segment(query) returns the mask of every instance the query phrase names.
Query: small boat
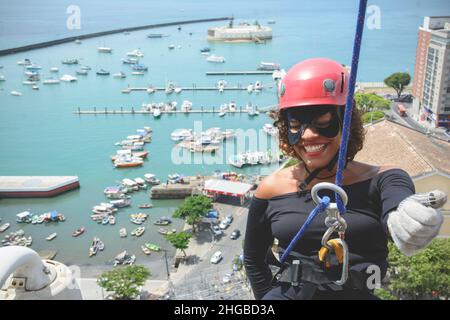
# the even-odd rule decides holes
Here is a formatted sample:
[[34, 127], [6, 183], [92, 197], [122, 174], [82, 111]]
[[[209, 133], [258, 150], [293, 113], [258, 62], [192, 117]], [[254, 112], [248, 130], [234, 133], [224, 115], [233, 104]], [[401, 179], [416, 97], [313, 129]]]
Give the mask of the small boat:
[[77, 237], [85, 232], [85, 228], [83, 227], [82, 227], [78, 229], [73, 232], [72, 235], [73, 237]]
[[109, 223], [110, 225], [114, 225], [116, 222], [115, 217], [112, 215], [111, 214], [108, 218]]
[[172, 44], [168, 46], [169, 50], [175, 49], [175, 45]]
[[122, 58], [122, 62], [125, 64], [136, 64], [140, 61], [136, 58]]
[[127, 94], [131, 93], [131, 89], [127, 88], [128, 89], [124, 89], [120, 92]]
[[178, 94], [182, 92], [182, 88], [180, 87], [176, 87], [175, 89], [174, 87], [174, 92]]
[[32, 64], [31, 60], [26, 58], [26, 59], [18, 61], [17, 63], [18, 65], [27, 66]]
[[127, 232], [126, 228], [122, 228], [119, 230], [119, 234], [121, 238], [127, 237]]
[[97, 71], [96, 74], [99, 75], [110, 75], [110, 72], [104, 69], [101, 69]]
[[78, 59], [66, 59], [62, 61], [62, 64], [73, 65], [73, 64], [77, 64], [79, 63]]
[[99, 239], [98, 240], [98, 250], [103, 251], [105, 247], [104, 242]]
[[6, 79], [4, 75], [0, 75], [0, 81], [6, 81]]
[[144, 75], [146, 74], [142, 71], [134, 71], [130, 74], [135, 75]]
[[224, 117], [226, 115], [226, 111], [220, 111], [218, 115], [220, 116], [218, 117]]
[[223, 63], [225, 62], [225, 58], [223, 56], [211, 55], [206, 58], [206, 59], [208, 62]]
[[32, 89], [35, 90], [39, 90], [39, 85], [38, 87], [35, 83], [35, 85], [32, 85]]
[[258, 66], [258, 70], [272, 71], [279, 70], [280, 70], [280, 66], [281, 67], [279, 63], [267, 62], [261, 62], [259, 68]]
[[0, 228], [0, 232], [4, 232], [6, 230], [10, 227], [10, 223], [7, 223], [3, 224]]
[[147, 71], [148, 69], [148, 67], [142, 64], [134, 64], [132, 67], [133, 70], [138, 71]]
[[145, 204], [140, 204], [139, 207], [140, 208], [142, 209], [153, 208], [153, 204], [148, 204], [149, 203]]
[[109, 216], [105, 216], [102, 221], [102, 223], [101, 221], [102, 225], [110, 224], [109, 223]]
[[159, 233], [163, 235], [167, 235], [176, 233], [176, 229], [172, 229], [170, 230], [166, 228], [160, 228], [158, 229], [158, 233]]
[[17, 91], [11, 91], [10, 94], [14, 96], [22, 96], [22, 93]]
[[131, 232], [131, 235], [138, 237], [140, 237], [145, 231], [145, 227], [140, 227], [136, 229]]
[[114, 166], [117, 168], [124, 168], [133, 167], [142, 166], [144, 161], [143, 162], [142, 158], [134, 157], [129, 157], [131, 158], [126, 158], [118, 159], [114, 161]]
[[153, 86], [149, 86], [146, 91], [147, 91], [147, 93], [151, 94], [155, 92], [156, 90], [157, 89]]
[[87, 70], [88, 71], [92, 69], [90, 66], [84, 65], [82, 66], [81, 67], [82, 70]]
[[149, 33], [151, 34], [147, 34], [147, 38], [162, 38], [163, 36], [163, 34], [157, 33], [158, 34], [154, 33]]
[[199, 52], [204, 53], [208, 53], [212, 50], [208, 47], [205, 47], [199, 50], [201, 51]]
[[158, 245], [151, 243], [145, 243], [145, 246], [149, 249], [153, 251], [161, 251], [161, 249]]
[[50, 72], [59, 72], [59, 68], [55, 67], [51, 67], [50, 70]]
[[43, 82], [43, 84], [48, 85], [54, 84], [58, 84], [61, 82], [59, 81], [61, 80], [57, 79], [51, 77], [46, 79]]
[[157, 185], [161, 183], [159, 179], [157, 179], [155, 175], [150, 173], [146, 174], [144, 174], [144, 179], [149, 183], [153, 185]]
[[76, 39], [75, 42], [77, 44], [81, 44], [82, 43], [80, 39]]
[[114, 200], [110, 201], [110, 204], [112, 204], [117, 208], [121, 208], [132, 205], [131, 204], [131, 200], [127, 199], [117, 199], [119, 200]]
[[42, 69], [42, 67], [38, 65], [34, 64], [32, 64], [25, 67], [25, 69], [32, 71], [37, 71]]
[[113, 74], [113, 77], [116, 78], [126, 78], [126, 74], [122, 72], [117, 73]]
[[60, 79], [61, 81], [68, 82], [73, 82], [77, 81], [77, 78], [73, 76], [65, 74], [66, 75], [63, 75]]
[[112, 48], [108, 47], [101, 46], [97, 48], [98, 52], [103, 53], [110, 53], [112, 52]]
[[97, 254], [98, 250], [98, 243], [99, 239], [96, 237], [94, 237], [92, 244], [89, 249], [89, 257], [91, 257]]
[[34, 85], [37, 83], [34, 81], [24, 80], [26, 81], [22, 81], [22, 84], [25, 85]]
[[171, 219], [170, 219], [166, 217], [161, 217], [153, 223], [155, 224], [153, 225], [159, 225], [163, 226], [168, 225], [172, 223]]
[[162, 113], [160, 109], [159, 108], [155, 108], [153, 111], [153, 114], [154, 118], [158, 118], [160, 117]]
[[184, 100], [182, 103], [181, 108], [180, 108], [182, 112], [188, 113], [192, 108], [193, 103], [188, 100]]
[[82, 70], [77, 70], [76, 73], [78, 75], [88, 75], [88, 70], [86, 70], [80, 69]]
[[45, 238], [47, 239], [45, 240], [49, 241], [53, 240], [57, 235], [57, 233], [53, 233], [51, 234]]
[[130, 52], [127, 52], [126, 55], [132, 57], [143, 57], [144, 55], [140, 50], [136, 49]]
[[141, 250], [142, 250], [144, 254], [149, 255], [151, 254], [151, 252], [146, 246], [142, 245], [141, 246]]

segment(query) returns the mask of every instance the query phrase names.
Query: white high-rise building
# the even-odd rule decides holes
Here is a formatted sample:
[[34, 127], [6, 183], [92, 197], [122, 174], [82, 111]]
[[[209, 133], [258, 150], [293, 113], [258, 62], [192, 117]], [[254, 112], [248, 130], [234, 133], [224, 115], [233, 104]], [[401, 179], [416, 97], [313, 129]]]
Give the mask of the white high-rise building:
[[416, 58], [413, 88], [413, 94], [415, 98], [413, 107], [420, 122], [427, 124], [433, 127], [450, 127], [450, 16], [443, 16], [439, 17], [425, 17], [423, 25], [419, 29], [418, 43], [416, 53]]

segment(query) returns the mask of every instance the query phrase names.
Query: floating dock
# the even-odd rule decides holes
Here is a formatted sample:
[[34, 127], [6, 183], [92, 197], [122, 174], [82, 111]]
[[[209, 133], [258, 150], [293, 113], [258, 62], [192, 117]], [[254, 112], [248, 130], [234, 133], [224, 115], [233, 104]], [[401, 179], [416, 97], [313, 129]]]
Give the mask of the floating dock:
[[[147, 111], [132, 107], [131, 108], [121, 107], [118, 109], [107, 107], [94, 107], [89, 110], [82, 110], [78, 108], [72, 113], [79, 115], [113, 115], [136, 114], [144, 114], [153, 115], [153, 111]], [[192, 113], [197, 114], [209, 113], [207, 114], [216, 113], [220, 113], [220, 107], [202, 107], [201, 109], [197, 109], [191, 110], [187, 112], [179, 110], [169, 111], [161, 111], [162, 114], [188, 114]], [[236, 114], [249, 113], [244, 107], [239, 107], [233, 112], [227, 112], [224, 117], [230, 114]], [[267, 106], [269, 107], [258, 108], [258, 111], [260, 111], [260, 114], [268, 111], [275, 108], [277, 106]]]
[[161, 183], [161, 185], [153, 186], [150, 193], [150, 199], [183, 199], [192, 195], [201, 193], [204, 185], [204, 178], [190, 177], [185, 177], [186, 184], [182, 184], [178, 183], [174, 184]]
[[[191, 86], [193, 87], [179, 87], [184, 91], [218, 91], [220, 90], [216, 87], [198, 87], [195, 85]], [[147, 91], [149, 87], [129, 87], [127, 88], [122, 90], [122, 93], [129, 93], [133, 91]], [[238, 85], [239, 86], [229, 87], [225, 87], [224, 86], [223, 91], [247, 91], [247, 87], [242, 86]], [[164, 91], [167, 89], [164, 87], [155, 87], [154, 90], [157, 91]], [[169, 94], [176, 94], [178, 93], [172, 92]]]
[[222, 71], [206, 72], [206, 75], [209, 76], [228, 75], [272, 75], [273, 73], [273, 71], [256, 70], [254, 71]]
[[46, 197], [50, 197], [55, 196], [67, 191], [79, 188], [80, 184], [77, 176], [0, 176], [0, 198], [23, 198]]

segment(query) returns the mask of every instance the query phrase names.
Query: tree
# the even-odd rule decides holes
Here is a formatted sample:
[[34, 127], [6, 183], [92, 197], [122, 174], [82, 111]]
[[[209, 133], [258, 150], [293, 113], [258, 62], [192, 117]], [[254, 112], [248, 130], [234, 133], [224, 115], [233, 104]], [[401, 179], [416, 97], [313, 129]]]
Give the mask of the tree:
[[367, 111], [372, 110], [376, 111], [377, 110], [390, 109], [390, 101], [384, 98], [372, 93], [359, 93], [359, 92], [355, 94], [355, 98], [356, 106], [364, 113], [369, 112]]
[[385, 79], [384, 78], [384, 83], [389, 87], [393, 88], [397, 93], [398, 99], [406, 86], [410, 83], [411, 77], [408, 73], [403, 73], [397, 72], [399, 73], [394, 73]]
[[185, 200], [177, 209], [174, 213], [172, 217], [186, 219], [186, 222], [193, 227], [193, 231], [195, 234], [195, 226], [207, 213], [213, 207], [211, 199], [203, 195], [196, 195], [186, 198]]
[[172, 234], [169, 234], [165, 236], [167, 241], [169, 241], [176, 249], [180, 249], [183, 253], [186, 258], [186, 253], [184, 250], [188, 248], [190, 239], [192, 238], [192, 234], [183, 231], [183, 232], [176, 233]]
[[404, 256], [391, 242], [389, 245], [389, 254], [388, 261], [390, 265], [389, 272], [389, 281], [388, 288], [394, 296], [409, 299], [427, 299], [439, 297], [447, 299], [450, 295], [450, 266], [448, 262], [450, 261], [450, 239], [435, 239], [428, 247], [411, 257]]
[[151, 274], [149, 270], [143, 266], [133, 265], [134, 266], [119, 267], [107, 272], [102, 273], [97, 280], [98, 285], [108, 291], [114, 292], [114, 299], [124, 300], [133, 299], [137, 297], [140, 291], [139, 289], [145, 282], [147, 278], [151, 276]]

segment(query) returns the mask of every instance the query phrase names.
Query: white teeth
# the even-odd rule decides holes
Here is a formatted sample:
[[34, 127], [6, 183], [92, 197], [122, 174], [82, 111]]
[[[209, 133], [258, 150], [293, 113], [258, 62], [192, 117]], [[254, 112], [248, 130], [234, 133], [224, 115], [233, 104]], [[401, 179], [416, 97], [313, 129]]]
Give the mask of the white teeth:
[[316, 145], [305, 145], [304, 147], [307, 152], [317, 152], [323, 150], [325, 148], [325, 144], [320, 144]]

